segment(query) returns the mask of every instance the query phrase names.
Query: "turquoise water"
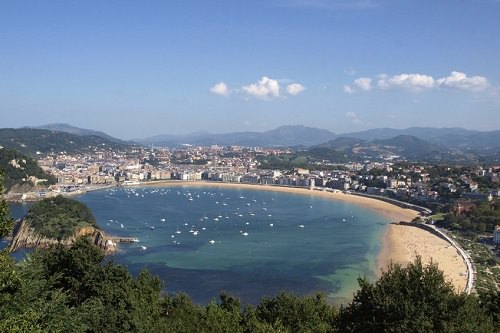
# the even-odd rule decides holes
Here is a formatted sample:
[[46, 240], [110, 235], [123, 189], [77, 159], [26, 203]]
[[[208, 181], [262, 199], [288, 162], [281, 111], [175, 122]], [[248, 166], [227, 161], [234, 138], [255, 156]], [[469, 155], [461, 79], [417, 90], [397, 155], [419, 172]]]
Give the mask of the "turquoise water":
[[327, 294], [331, 302], [340, 303], [350, 299], [357, 285], [356, 278], [360, 276], [374, 277], [375, 259], [379, 251], [381, 234], [389, 221], [373, 210], [347, 202], [331, 200], [316, 196], [245, 189], [231, 189], [215, 187], [176, 186], [163, 188], [124, 188], [88, 193], [78, 198], [90, 207], [103, 230], [111, 235], [137, 237], [140, 243], [120, 244], [120, 252], [114, 255], [113, 261], [126, 265], [134, 275], [144, 268], [161, 277], [167, 292], [187, 292], [196, 303], [206, 303], [224, 291], [241, 299], [243, 303], [258, 303], [262, 296], [274, 295], [282, 291], [291, 291], [301, 295], [321, 291]]

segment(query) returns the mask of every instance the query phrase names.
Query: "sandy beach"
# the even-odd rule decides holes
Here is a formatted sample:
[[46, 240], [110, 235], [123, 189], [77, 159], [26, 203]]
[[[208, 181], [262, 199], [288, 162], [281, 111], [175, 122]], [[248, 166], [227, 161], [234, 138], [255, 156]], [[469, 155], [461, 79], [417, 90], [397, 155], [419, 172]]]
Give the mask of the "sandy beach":
[[279, 186], [226, 183], [195, 181], [163, 181], [142, 184], [138, 186], [177, 186], [181, 185], [192, 186], [207, 186], [231, 188], [241, 188], [262, 191], [273, 191], [318, 196], [335, 200], [341, 200], [362, 205], [385, 215], [392, 222], [388, 226], [381, 240], [382, 244], [380, 253], [377, 262], [377, 272], [379, 276], [390, 262], [406, 264], [414, 259], [417, 254], [421, 256], [424, 263], [429, 263], [432, 259], [444, 273], [446, 278], [452, 282], [456, 290], [460, 292], [464, 290], [467, 280], [466, 265], [454, 247], [444, 240], [427, 231], [415, 227], [392, 224], [401, 221], [409, 222], [420, 214], [417, 211], [400, 207], [380, 200], [337, 192], [332, 192], [312, 190], [305, 188], [283, 187]]

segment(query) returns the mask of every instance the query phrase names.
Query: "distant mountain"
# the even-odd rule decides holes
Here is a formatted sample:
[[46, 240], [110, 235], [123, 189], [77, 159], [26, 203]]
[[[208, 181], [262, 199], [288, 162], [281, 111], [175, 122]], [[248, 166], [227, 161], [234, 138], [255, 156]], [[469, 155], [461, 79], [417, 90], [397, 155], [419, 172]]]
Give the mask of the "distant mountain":
[[410, 135], [399, 135], [391, 139], [375, 140], [371, 142], [372, 149], [375, 147], [380, 150], [388, 150], [394, 155], [399, 155], [411, 160], [440, 160], [445, 158], [445, 155], [450, 152], [444, 147], [431, 143]]
[[413, 128], [401, 129], [381, 128], [358, 132], [348, 133], [341, 136], [361, 139], [369, 141], [390, 139], [402, 135], [407, 135], [415, 137], [438, 146], [443, 147], [454, 152], [457, 157], [461, 153], [466, 155], [469, 154], [477, 155], [481, 157], [493, 155], [500, 155], [500, 131], [484, 131], [469, 130], [461, 128], [441, 128], [419, 127], [411, 127]]
[[141, 143], [168, 146], [177, 146], [182, 144], [201, 145], [205, 146], [214, 145], [239, 145], [243, 146], [282, 147], [289, 147], [302, 145], [307, 146], [315, 145], [335, 138], [337, 135], [327, 130], [308, 127], [300, 125], [282, 126], [270, 131], [262, 132], [254, 132], [250, 131], [244, 132], [237, 132], [222, 134], [212, 134], [205, 132], [199, 132], [188, 135], [177, 136], [169, 135], [159, 135], [140, 140]]
[[68, 124], [60, 123], [51, 123], [53, 124], [48, 124], [40, 126], [26, 127], [27, 128], [44, 129], [48, 130], [68, 133], [73, 134], [80, 136], [95, 136], [103, 138], [112, 142], [125, 143], [125, 141], [115, 138], [103, 132], [94, 130], [81, 128], [73, 126]]
[[438, 162], [450, 162], [465, 163], [477, 161], [479, 157], [473, 153], [452, 148], [448, 148], [442, 145], [424, 140], [415, 136], [407, 135], [398, 135], [389, 139], [366, 140], [341, 137], [319, 145], [311, 147], [308, 151], [312, 154], [317, 155], [318, 149], [321, 149], [322, 155], [327, 156], [327, 155], [336, 156], [331, 151], [328, 155], [328, 150], [344, 154], [349, 160], [356, 161], [370, 159], [374, 160], [379, 159], [398, 159], [400, 158], [411, 161]]
[[466, 136], [476, 134], [482, 132], [460, 128], [443, 128], [421, 127], [412, 127], [405, 129], [379, 128], [362, 131], [342, 134], [341, 136], [361, 139], [370, 141], [375, 140], [390, 139], [400, 135], [407, 135], [426, 140], [446, 135], [451, 135]]
[[317, 145], [313, 148], [326, 148], [335, 150], [340, 151], [352, 151], [352, 149], [356, 146], [366, 143], [366, 140], [356, 138], [346, 137], [340, 137], [335, 139], [319, 145]]
[[114, 142], [99, 136], [83, 136], [62, 132], [42, 129], [24, 128], [16, 129], [8, 128], [0, 129], [0, 146], [13, 149], [25, 154], [33, 156], [38, 152], [45, 153], [55, 152], [54, 153], [62, 152], [73, 153], [90, 152], [94, 151], [98, 148], [101, 149], [106, 148], [114, 150], [124, 150], [131, 146], [128, 144]]

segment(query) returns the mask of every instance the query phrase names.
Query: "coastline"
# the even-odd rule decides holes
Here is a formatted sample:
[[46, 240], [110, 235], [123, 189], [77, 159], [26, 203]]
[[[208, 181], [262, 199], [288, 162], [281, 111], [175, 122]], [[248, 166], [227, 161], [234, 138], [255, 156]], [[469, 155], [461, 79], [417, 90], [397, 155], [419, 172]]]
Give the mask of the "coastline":
[[347, 194], [342, 192], [332, 192], [312, 190], [307, 188], [289, 187], [272, 185], [228, 183], [197, 181], [157, 181], [148, 183], [143, 183], [136, 186], [207, 186], [229, 188], [241, 188], [253, 190], [282, 192], [323, 197], [329, 199], [346, 201], [372, 209], [384, 215], [390, 222], [381, 238], [381, 248], [376, 261], [375, 274], [378, 278], [391, 262], [404, 265], [414, 260], [416, 255], [420, 255], [424, 264], [432, 262], [437, 263], [439, 268], [443, 271], [446, 279], [451, 281], [457, 292], [462, 292], [465, 288], [467, 281], [467, 266], [457, 251], [451, 244], [428, 231], [413, 227], [396, 224], [402, 221], [409, 222], [420, 215], [418, 211], [402, 207], [374, 198]]
[[[126, 187], [147, 187], [194, 186], [213, 187], [281, 192], [303, 195], [311, 195], [333, 200], [347, 201], [376, 211], [386, 217], [389, 222], [380, 239], [380, 250], [374, 265], [374, 275], [379, 277], [391, 262], [404, 265], [415, 259], [415, 255], [420, 255], [424, 264], [428, 264], [432, 259], [445, 274], [446, 279], [450, 280], [458, 292], [464, 291], [467, 281], [467, 267], [455, 248], [451, 244], [428, 231], [413, 227], [397, 224], [401, 221], [409, 222], [419, 215], [418, 211], [403, 207], [372, 197], [354, 195], [338, 191], [334, 192], [317, 190], [301, 187], [289, 187], [272, 185], [213, 182], [207, 181], [188, 181], [166, 180], [164, 181], [154, 181], [135, 184]], [[61, 194], [71, 196], [77, 196], [87, 192], [111, 188], [115, 186], [96, 186], [85, 190]]]

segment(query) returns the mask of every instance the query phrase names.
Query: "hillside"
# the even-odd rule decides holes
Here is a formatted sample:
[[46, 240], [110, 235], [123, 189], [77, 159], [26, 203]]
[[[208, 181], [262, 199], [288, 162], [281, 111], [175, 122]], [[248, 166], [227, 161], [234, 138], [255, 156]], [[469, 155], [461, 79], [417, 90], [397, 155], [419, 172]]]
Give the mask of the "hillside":
[[368, 159], [402, 159], [411, 161], [436, 162], [453, 162], [468, 163], [477, 161], [479, 157], [473, 153], [457, 149], [449, 148], [439, 144], [430, 142], [411, 135], [398, 135], [392, 138], [367, 141], [362, 139], [341, 137], [331, 141], [312, 147], [308, 150], [310, 154], [316, 154], [319, 148], [324, 155], [339, 156], [332, 152], [343, 153], [350, 161], [358, 161]]
[[79, 136], [97, 136], [112, 142], [124, 144], [126, 143], [125, 141], [115, 138], [101, 131], [94, 130], [81, 128], [73, 126], [68, 124], [60, 123], [52, 123], [44, 125], [39, 126], [27, 127], [26, 128], [40, 129], [44, 129], [52, 131], [61, 132], [78, 135]]
[[93, 243], [100, 246], [103, 250], [110, 251], [114, 251], [114, 247], [113, 243], [108, 242], [106, 235], [100, 230], [90, 209], [84, 204], [76, 200], [60, 196], [52, 198], [47, 198], [33, 204], [26, 215], [14, 231], [14, 236], [10, 246], [10, 251], [13, 252], [21, 248], [25, 247], [46, 248], [53, 244], [62, 243], [66, 245], [70, 245], [77, 239], [82, 236], [90, 236]]
[[24, 187], [31, 188], [36, 184], [34, 183], [40, 181], [44, 184], [55, 184], [56, 180], [53, 176], [48, 174], [41, 169], [35, 160], [12, 149], [2, 148], [0, 151], [0, 169], [5, 170], [5, 188], [7, 192], [14, 187]]
[[97, 149], [122, 150], [127, 149], [131, 145], [113, 142], [98, 136], [83, 136], [67, 133], [41, 129], [23, 128], [18, 129], [4, 128], [0, 130], [0, 146], [8, 148], [14, 149], [24, 154], [34, 156], [40, 153], [56, 153], [63, 152], [70, 153], [91, 152]]

